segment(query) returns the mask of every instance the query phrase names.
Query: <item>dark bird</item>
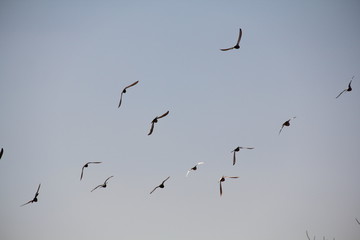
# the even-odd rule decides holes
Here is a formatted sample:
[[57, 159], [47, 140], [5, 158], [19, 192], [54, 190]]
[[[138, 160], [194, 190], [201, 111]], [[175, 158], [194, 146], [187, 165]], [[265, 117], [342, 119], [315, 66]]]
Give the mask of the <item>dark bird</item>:
[[137, 81], [127, 86], [122, 90], [119, 103], [118, 108], [121, 106], [123, 94], [126, 93], [126, 90], [131, 87], [137, 84], [139, 81]]
[[236, 161], [236, 152], [239, 152], [241, 148], [242, 149], [255, 149], [252, 147], [240, 147], [240, 146], [236, 148], [232, 151], [233, 153], [233, 165], [235, 165]]
[[150, 135], [151, 135], [153, 131], [154, 127], [154, 124], [158, 122], [158, 119], [162, 118], [168, 115], [169, 113], [169, 111], [167, 111], [167, 112], [160, 116], [158, 116], [152, 120], [151, 124], [151, 128], [149, 133], [147, 134]]
[[291, 120], [296, 118], [297, 117], [293, 117], [283, 123], [281, 128], [279, 132], [279, 136], [284, 126], [290, 126], [290, 122]]
[[356, 218], [355, 217], [356, 222], [360, 225], [360, 223], [358, 219]]
[[226, 178], [240, 178], [236, 176], [234, 177], [226, 176], [222, 176], [219, 181], [220, 185], [220, 196], [222, 196], [222, 182], [224, 182]]
[[38, 198], [37, 198], [39, 194], [39, 191], [41, 184], [39, 184], [37, 191], [34, 198], [26, 203], [22, 205], [20, 206], [22, 206], [26, 205], [30, 203], [37, 202], [38, 200]]
[[88, 164], [98, 164], [102, 162], [87, 162], [82, 168], [81, 174], [80, 181], [82, 180], [84, 168], [86, 168], [90, 165]]
[[164, 184], [170, 177], [171, 176], [167, 177], [163, 182], [162, 180], [162, 183], [153, 189], [150, 193], [150, 194], [154, 192], [157, 188], [164, 188], [165, 187]]
[[203, 162], [198, 162], [196, 165], [188, 170], [186, 176], [186, 178], [191, 171], [196, 171], [197, 170], [197, 166], [205, 163]]
[[242, 35], [242, 30], [240, 27], [238, 39], [236, 45], [230, 48], [224, 49], [219, 49], [222, 51], [226, 51], [234, 49], [239, 49], [240, 47], [240, 45], [239, 45]]
[[0, 159], [1, 159], [4, 151], [2, 147], [1, 149], [0, 154]]
[[343, 91], [338, 94], [336, 98], [337, 98], [345, 92], [349, 92], [353, 90], [352, 89], [351, 84], [354, 77], [354, 75], [348, 85], [348, 88], [343, 90]]
[[[306, 233], [308, 240], [311, 240], [307, 230], [306, 229]], [[316, 239], [316, 236], [314, 236], [314, 240]]]
[[99, 185], [92, 190], [91, 192], [92, 192], [96, 189], [100, 187], [105, 188], [107, 187], [107, 181], [114, 176], [111, 176], [107, 178], [103, 184]]

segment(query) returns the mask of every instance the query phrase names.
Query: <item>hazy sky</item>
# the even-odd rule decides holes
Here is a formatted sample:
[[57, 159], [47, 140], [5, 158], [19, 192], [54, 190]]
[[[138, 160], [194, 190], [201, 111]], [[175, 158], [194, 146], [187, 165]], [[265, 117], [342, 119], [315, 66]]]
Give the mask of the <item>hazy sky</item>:
[[[5, 148], [0, 164], [0, 240], [65, 240], [125, 239], [176, 240], [191, 239], [306, 240], [305, 230], [317, 239], [360, 240], [360, 226], [354, 220], [360, 217], [360, 9], [360, 1], [211, 1], [10, 1], [2, 0], [0, 4], [0, 147]], [[157, 123], [152, 136], [147, 136], [152, 119], [169, 110], [170, 114]], [[218, 49], [234, 46], [240, 27], [243, 31], [240, 49], [224, 52]], [[117, 108], [121, 89], [138, 80], [139, 84], [127, 90], [121, 108]], [[238, 153], [236, 166], [232, 165], [232, 150], [238, 146], [255, 147]], [[240, 177], [223, 182], [223, 197], [219, 196], [219, 178], [223, 175]], [[86, 169], [83, 180], [79, 181], [82, 166], [89, 161], [103, 161]], [[39, 201], [23, 207], [19, 206], [32, 199], [41, 182]], [[337, 94], [346, 88], [353, 75], [353, 90], [336, 99]], [[186, 177], [187, 170], [201, 160], [206, 163]], [[89, 192], [111, 175], [107, 188]], [[293, 116], [298, 117], [278, 135], [282, 123]], [[170, 175], [164, 189], [158, 189], [150, 195], [150, 191]]]

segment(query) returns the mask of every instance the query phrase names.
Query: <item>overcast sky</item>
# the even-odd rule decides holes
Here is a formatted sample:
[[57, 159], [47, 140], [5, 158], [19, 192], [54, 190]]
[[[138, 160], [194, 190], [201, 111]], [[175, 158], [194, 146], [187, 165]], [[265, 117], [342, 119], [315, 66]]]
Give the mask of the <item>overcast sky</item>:
[[[80, 1], [12, 1], [2, 0], [0, 5], [0, 148], [5, 149], [0, 164], [0, 240], [65, 240], [125, 239], [176, 240], [191, 239], [306, 240], [306, 230], [317, 239], [356, 240], [360, 239], [360, 227], [354, 219], [360, 217], [360, 5], [359, 0], [287, 1]], [[153, 134], [148, 136], [151, 120], [167, 111], [171, 113], [157, 122]], [[256, 148], [238, 152], [236, 165], [232, 165], [232, 150], [238, 146]], [[239, 49], [223, 52], [219, 49], [235, 46], [240, 27], [243, 31]], [[136, 81], [140, 81], [124, 94], [121, 108], [117, 108], [122, 88]], [[223, 182], [223, 197], [219, 195], [219, 178], [223, 175], [240, 177]], [[85, 169], [83, 180], [79, 180], [82, 166], [89, 161], [103, 162]], [[19, 207], [33, 198], [40, 182], [41, 186], [37, 202]], [[206, 163], [185, 177], [187, 170], [201, 160]], [[353, 76], [352, 91], [335, 98], [349, 83]], [[107, 187], [89, 192], [112, 174]], [[164, 188], [148, 193], [170, 175]], [[290, 125], [278, 133], [283, 122], [295, 116]]]

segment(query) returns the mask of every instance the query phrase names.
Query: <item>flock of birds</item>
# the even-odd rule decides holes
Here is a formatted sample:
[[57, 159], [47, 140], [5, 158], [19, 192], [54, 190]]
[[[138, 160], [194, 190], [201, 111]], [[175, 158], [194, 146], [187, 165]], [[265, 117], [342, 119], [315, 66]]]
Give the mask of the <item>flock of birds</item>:
[[[151, 122], [151, 126], [148, 134], [149, 136], [153, 133], [154, 129], [155, 123], [158, 123], [158, 120], [165, 117], [169, 114], [169, 110], [163, 114], [154, 118]], [[240, 27], [238, 38], [236, 43], [233, 47], [221, 49], [219, 50], [223, 51], [227, 51], [241, 48], [240, 47], [240, 43], [242, 36], [242, 30]], [[125, 94], [129, 88], [133, 87], [139, 83], [139, 81], [137, 81], [127, 86], [121, 91], [118, 107], [119, 109], [122, 104], [123, 98], [123, 94]], [[243, 149], [251, 150], [255, 147], [244, 147], [238, 146], [232, 151], [233, 155], [232, 164], [235, 165], [236, 163], [236, 153]], [[227, 178], [232, 179], [236, 179], [240, 177], [236, 176], [223, 176], [218, 180], [219, 184], [220, 195], [221, 197], [223, 193], [222, 184]], [[41, 185], [40, 183], [33, 199], [21, 205], [22, 206], [32, 203], [38, 202], [38, 198]], [[340, 97], [343, 93], [352, 91], [351, 83], [355, 76], [353, 76], [348, 85], [348, 87], [341, 91], [336, 97], [336, 99]], [[80, 182], [83, 178], [84, 174], [84, 169], [89, 167], [90, 164], [99, 164], [102, 162], [88, 162], [81, 168]], [[295, 116], [282, 123], [281, 127], [278, 134], [280, 135], [284, 127], [289, 127], [291, 121], [295, 119]], [[100, 184], [92, 189], [91, 192], [99, 188], [106, 188], [108, 180], [115, 176], [110, 176], [105, 180], [103, 184]], [[165, 182], [170, 179], [170, 176], [165, 179], [149, 193], [152, 194], [156, 189], [161, 188], [161, 189], [165, 187]], [[204, 162], [199, 162], [187, 171], [186, 176], [187, 177], [191, 171], [196, 171], [199, 165], [204, 164]], [[0, 154], [0, 159], [2, 158], [4, 151], [1, 147]], [[307, 231], [306, 230], [307, 239], [311, 240]], [[356, 222], [360, 225], [360, 221], [355, 217]], [[315, 240], [315, 235], [313, 239]]]

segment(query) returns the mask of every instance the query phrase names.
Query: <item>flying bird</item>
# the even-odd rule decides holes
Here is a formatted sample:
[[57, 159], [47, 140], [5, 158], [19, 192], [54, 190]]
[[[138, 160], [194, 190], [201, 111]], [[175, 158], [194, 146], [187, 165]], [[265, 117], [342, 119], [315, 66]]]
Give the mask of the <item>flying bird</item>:
[[252, 147], [240, 147], [240, 146], [236, 148], [232, 151], [233, 153], [233, 165], [235, 165], [236, 161], [236, 152], [238, 152], [242, 149], [255, 149]]
[[167, 111], [167, 112], [160, 116], [155, 117], [152, 121], [151, 124], [151, 128], [149, 133], [147, 134], [150, 135], [151, 135], [153, 131], [154, 127], [154, 124], [158, 122], [158, 119], [162, 118], [168, 115], [169, 113], [169, 111]]
[[90, 165], [88, 164], [98, 164], [102, 162], [87, 162], [82, 168], [80, 179], [80, 182], [82, 180], [84, 168], [86, 168]]
[[203, 162], [198, 162], [196, 165], [188, 170], [186, 176], [186, 178], [191, 171], [196, 171], [197, 170], [197, 166], [205, 163]]
[[34, 198], [26, 203], [22, 205], [20, 206], [22, 206], [26, 205], [30, 203], [37, 202], [38, 200], [38, 198], [37, 198], [39, 194], [39, 191], [41, 184], [39, 184], [37, 191]]
[[162, 180], [162, 183], [153, 189], [150, 193], [151, 194], [158, 188], [164, 188], [165, 187], [164, 184], [170, 177], [171, 176], [167, 177], [163, 182]]
[[123, 94], [126, 93], [126, 90], [131, 87], [137, 84], [139, 81], [137, 81], [127, 86], [122, 90], [119, 103], [118, 108], [121, 106]]
[[104, 183], [99, 185], [92, 190], [91, 192], [92, 192], [96, 189], [100, 187], [105, 188], [107, 187], [107, 181], [114, 176], [111, 176], [107, 178]]
[[356, 218], [355, 217], [356, 222], [360, 225], [360, 221]]
[[226, 51], [234, 49], [239, 49], [240, 47], [240, 45], [239, 45], [242, 35], [242, 30], [240, 27], [238, 39], [236, 45], [230, 48], [224, 49], [219, 49], [222, 51]]
[[337, 98], [345, 92], [349, 92], [353, 90], [352, 89], [351, 84], [353, 79], [354, 79], [354, 75], [348, 85], [348, 88], [343, 90], [343, 91], [338, 94], [336, 98]]
[[1, 149], [0, 154], [0, 159], [1, 159], [4, 151], [2, 147]]
[[240, 178], [236, 176], [234, 177], [226, 176], [222, 176], [219, 181], [220, 185], [220, 196], [222, 196], [222, 182], [224, 182], [226, 178]]
[[297, 117], [293, 117], [283, 123], [281, 128], [279, 132], [279, 136], [284, 126], [290, 126], [290, 121], [296, 118]]

